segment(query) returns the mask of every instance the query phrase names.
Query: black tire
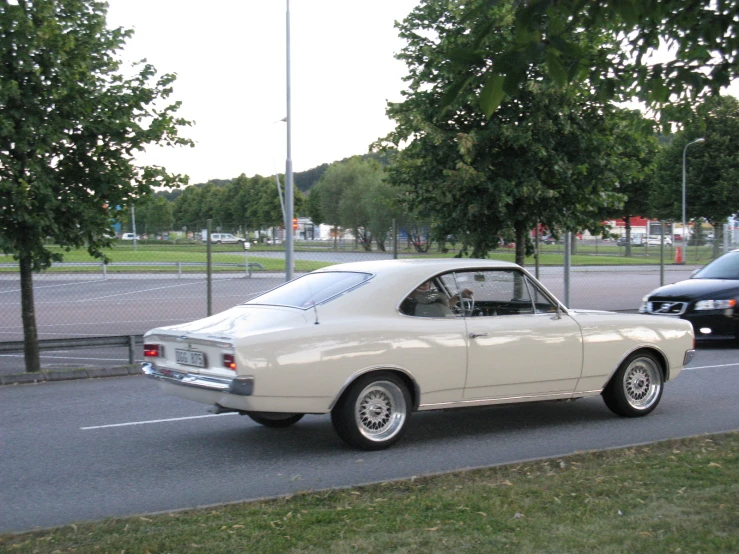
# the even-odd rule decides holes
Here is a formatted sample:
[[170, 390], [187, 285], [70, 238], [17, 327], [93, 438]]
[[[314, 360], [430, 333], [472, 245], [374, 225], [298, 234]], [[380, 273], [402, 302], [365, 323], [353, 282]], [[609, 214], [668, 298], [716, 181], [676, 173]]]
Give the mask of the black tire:
[[411, 398], [407, 387], [400, 378], [390, 373], [379, 372], [363, 376], [354, 382], [337, 403], [331, 414], [332, 423], [339, 437], [349, 445], [364, 450], [379, 450], [387, 448], [399, 441], [405, 433], [411, 410]]
[[647, 415], [655, 409], [661, 398], [664, 386], [664, 369], [661, 363], [655, 355], [649, 352], [636, 352], [624, 360], [602, 393], [606, 405], [612, 412], [625, 417], [639, 417]]
[[266, 427], [275, 428], [286, 428], [292, 426], [303, 418], [305, 414], [283, 414], [279, 413], [272, 414], [268, 412], [247, 412], [246, 414], [250, 419]]

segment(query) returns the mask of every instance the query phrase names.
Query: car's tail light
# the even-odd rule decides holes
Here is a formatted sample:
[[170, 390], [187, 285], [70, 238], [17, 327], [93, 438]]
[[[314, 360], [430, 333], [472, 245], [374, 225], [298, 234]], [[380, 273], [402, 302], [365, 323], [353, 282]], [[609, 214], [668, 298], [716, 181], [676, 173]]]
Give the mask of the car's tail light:
[[235, 371], [236, 369], [236, 365], [235, 358], [234, 354], [223, 354], [223, 366], [227, 368]]
[[159, 357], [161, 352], [161, 345], [155, 344], [144, 344], [144, 357]]

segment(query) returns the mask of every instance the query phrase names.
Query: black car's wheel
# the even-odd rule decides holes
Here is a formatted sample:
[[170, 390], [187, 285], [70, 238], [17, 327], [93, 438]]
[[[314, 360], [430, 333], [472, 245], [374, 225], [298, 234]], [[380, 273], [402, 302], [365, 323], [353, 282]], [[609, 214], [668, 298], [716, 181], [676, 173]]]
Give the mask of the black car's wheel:
[[616, 414], [627, 417], [638, 417], [647, 415], [656, 408], [662, 396], [664, 380], [663, 376], [662, 365], [654, 355], [648, 352], [637, 352], [628, 357], [620, 366], [607, 386], [602, 393], [603, 398], [608, 408]]
[[286, 428], [291, 426], [301, 420], [304, 416], [304, 414], [274, 414], [267, 412], [247, 412], [246, 415], [255, 422], [267, 427], [274, 428]]
[[359, 378], [342, 397], [334, 408], [331, 415], [334, 427], [340, 438], [350, 445], [365, 450], [378, 450], [387, 448], [401, 439], [405, 432], [411, 409], [411, 399], [407, 388], [401, 379], [390, 373], [374, 373]]

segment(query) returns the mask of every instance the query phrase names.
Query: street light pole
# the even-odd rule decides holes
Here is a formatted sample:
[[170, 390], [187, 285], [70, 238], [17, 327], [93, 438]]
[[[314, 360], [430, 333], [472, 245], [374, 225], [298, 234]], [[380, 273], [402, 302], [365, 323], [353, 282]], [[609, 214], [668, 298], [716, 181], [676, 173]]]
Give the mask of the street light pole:
[[689, 143], [684, 147], [683, 156], [682, 179], [682, 236], [683, 250], [685, 250], [687, 233], [686, 222], [686, 155], [687, 149], [690, 145], [704, 142], [705, 138], [699, 138]]
[[293, 236], [292, 221], [294, 216], [293, 183], [293, 175], [291, 153], [291, 92], [290, 69], [290, 0], [286, 0], [286, 88], [287, 110], [286, 125], [287, 123], [287, 146], [285, 196], [285, 219], [284, 223], [286, 232], [285, 251], [286, 277], [286, 281], [293, 280]]

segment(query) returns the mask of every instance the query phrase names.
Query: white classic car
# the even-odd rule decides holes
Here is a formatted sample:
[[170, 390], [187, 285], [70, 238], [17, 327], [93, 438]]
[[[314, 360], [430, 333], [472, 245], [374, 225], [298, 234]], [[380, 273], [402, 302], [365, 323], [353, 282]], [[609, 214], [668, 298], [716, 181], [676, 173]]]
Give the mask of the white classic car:
[[529, 274], [516, 264], [483, 260], [438, 259], [362, 262], [337, 265], [309, 273], [219, 314], [195, 322], [152, 329], [145, 336], [143, 371], [168, 394], [210, 405], [213, 413], [237, 412], [269, 427], [288, 427], [307, 414], [330, 414], [335, 430], [347, 444], [373, 451], [388, 447], [401, 439], [413, 411], [550, 400], [569, 400], [600, 395], [615, 414], [631, 417], [645, 416], [659, 404], [665, 382], [676, 377], [693, 356], [694, 338], [691, 323], [676, 318], [568, 309]]

